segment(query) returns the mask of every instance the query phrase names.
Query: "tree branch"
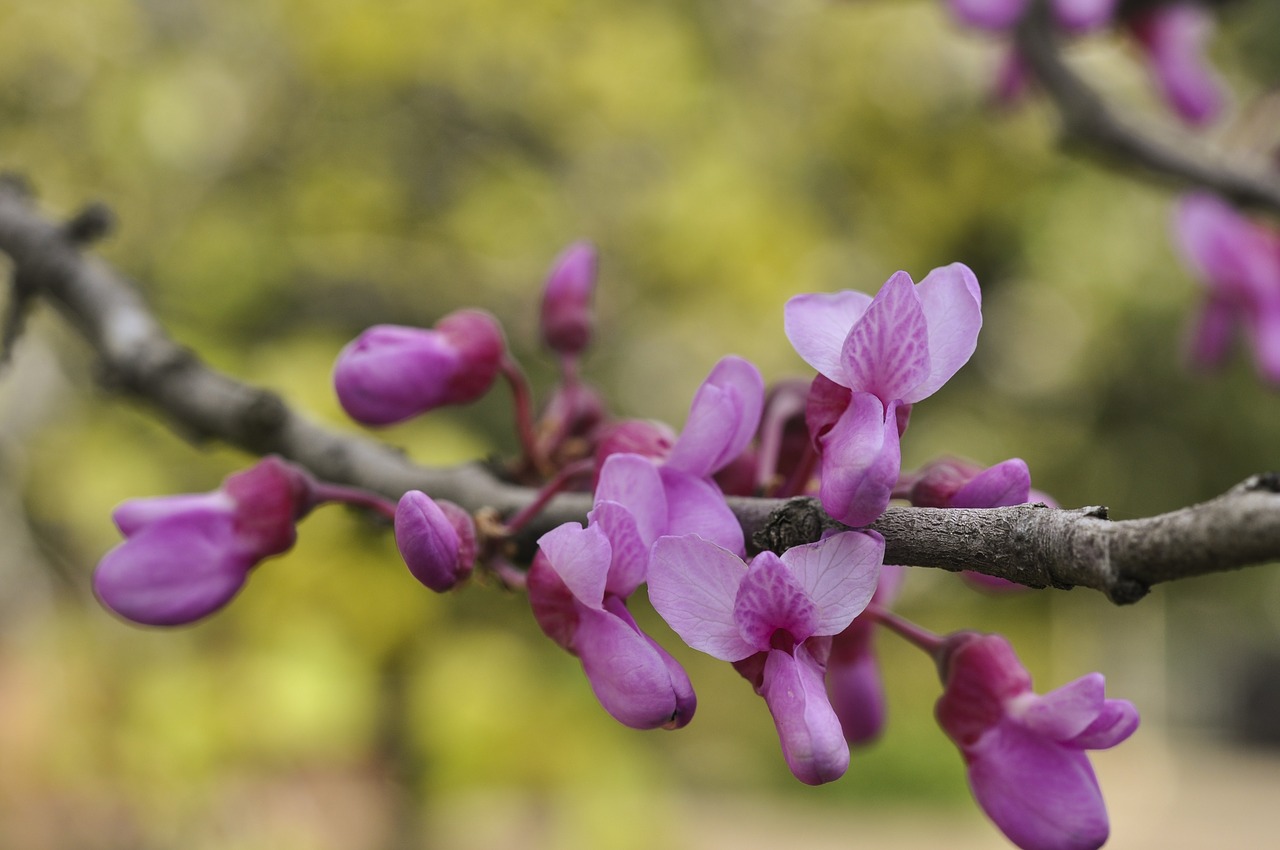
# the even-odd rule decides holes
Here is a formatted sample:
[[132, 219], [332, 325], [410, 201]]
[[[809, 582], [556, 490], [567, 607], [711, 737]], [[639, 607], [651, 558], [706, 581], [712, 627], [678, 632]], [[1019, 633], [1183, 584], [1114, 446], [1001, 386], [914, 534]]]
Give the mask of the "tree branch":
[[[257, 455], [276, 453], [301, 465], [323, 480], [357, 486], [397, 498], [408, 489], [419, 489], [475, 512], [486, 508], [506, 517], [533, 501], [535, 490], [505, 483], [480, 464], [434, 469], [415, 464], [395, 449], [368, 437], [329, 430], [296, 413], [275, 393], [241, 383], [213, 369], [171, 339], [148, 310], [132, 284], [100, 260], [82, 254], [79, 228], [56, 225], [33, 209], [29, 196], [14, 181], [0, 181], [0, 249], [12, 259], [15, 273], [78, 328], [102, 362], [111, 389], [137, 399], [168, 420], [177, 431], [196, 439], [217, 439]], [[886, 561], [905, 565], [973, 570], [1034, 587], [1091, 587], [1119, 603], [1134, 602], [1156, 583], [1280, 560], [1280, 474], [1256, 476], [1210, 502], [1147, 519], [1110, 522], [1103, 507], [1061, 511], [1040, 505], [962, 510], [892, 507], [871, 527], [886, 538]], [[782, 549], [817, 539], [824, 529], [840, 527], [814, 500], [729, 499], [730, 506], [757, 548]], [[588, 493], [559, 495], [513, 542], [527, 554], [539, 534], [565, 521], [583, 521], [591, 503]]]
[[1174, 127], [1147, 128], [1121, 119], [1101, 95], [1070, 67], [1061, 54], [1048, 0], [1038, 0], [1023, 18], [1015, 31], [1016, 48], [1060, 114], [1064, 143], [1081, 149], [1114, 168], [1128, 170], [1135, 168], [1151, 176], [1180, 186], [1207, 188], [1242, 206], [1280, 211], [1280, 174], [1273, 169], [1245, 169], [1231, 163], [1223, 152]]

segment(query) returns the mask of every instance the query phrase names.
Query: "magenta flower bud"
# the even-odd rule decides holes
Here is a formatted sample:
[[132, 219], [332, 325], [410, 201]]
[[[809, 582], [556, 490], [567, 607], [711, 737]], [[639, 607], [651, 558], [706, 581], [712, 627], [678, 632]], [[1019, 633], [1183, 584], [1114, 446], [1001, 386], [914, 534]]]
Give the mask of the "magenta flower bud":
[[179, 625], [196, 621], [223, 607], [243, 586], [251, 569], [262, 559], [289, 550], [296, 537], [295, 524], [315, 503], [312, 480], [300, 469], [271, 456], [250, 469], [228, 477], [221, 488], [210, 493], [134, 500], [119, 505], [112, 517], [126, 539], [103, 557], [93, 574], [94, 591], [103, 605], [122, 617], [145, 625]]
[[656, 461], [661, 461], [667, 458], [676, 442], [677, 436], [670, 427], [662, 423], [650, 420], [626, 420], [608, 427], [601, 436], [596, 447], [597, 470], [602, 469], [605, 459], [614, 454], [638, 454]]
[[437, 592], [445, 592], [470, 575], [476, 552], [476, 534], [471, 517], [459, 507], [447, 502], [436, 502], [420, 491], [413, 490], [405, 493], [398, 504], [395, 517], [395, 536], [398, 548], [411, 573], [425, 586]]
[[490, 314], [475, 310], [460, 310], [441, 319], [433, 330], [383, 324], [369, 328], [341, 351], [334, 366], [334, 385], [341, 405], [352, 418], [367, 425], [390, 425], [445, 405], [471, 403], [488, 391], [499, 372], [506, 347], [500, 326]]
[[1011, 841], [1024, 850], [1095, 850], [1107, 841], [1109, 824], [1101, 792], [1085, 751], [1116, 746], [1136, 731], [1140, 719], [1131, 702], [1105, 698], [1103, 677], [1095, 672], [1042, 696], [1033, 692], [1030, 677], [1003, 636], [959, 633], [948, 636], [939, 654], [939, 668], [945, 687], [934, 711], [940, 726], [959, 748], [967, 766], [967, 774], [972, 793], [984, 812]]
[[548, 347], [561, 355], [572, 356], [580, 355], [590, 342], [593, 320], [591, 301], [597, 278], [598, 259], [595, 248], [588, 242], [578, 242], [570, 246], [557, 258], [547, 281], [541, 308], [541, 329], [543, 338]]

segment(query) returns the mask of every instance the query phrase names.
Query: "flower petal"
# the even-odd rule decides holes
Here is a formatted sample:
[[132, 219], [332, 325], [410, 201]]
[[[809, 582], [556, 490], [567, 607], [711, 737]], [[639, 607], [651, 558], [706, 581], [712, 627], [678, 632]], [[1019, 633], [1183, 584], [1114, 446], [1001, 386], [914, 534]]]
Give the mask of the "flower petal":
[[666, 531], [668, 509], [664, 487], [657, 466], [647, 458], [632, 454], [614, 454], [605, 460], [595, 495], [596, 504], [588, 515], [589, 523], [598, 525], [611, 543], [612, 559], [605, 589], [622, 597], [629, 596], [645, 579], [650, 548], [654, 540]]
[[410, 490], [403, 495], [398, 504], [395, 516], [394, 535], [400, 553], [411, 573], [425, 586], [438, 592], [444, 592], [450, 589], [470, 571], [471, 563], [461, 564], [459, 535], [441, 507], [432, 499], [420, 491]]
[[928, 375], [900, 398], [908, 403], [917, 402], [933, 394], [953, 376], [972, 356], [982, 324], [980, 287], [972, 271], [962, 263], [954, 263], [931, 271], [915, 288], [927, 325]]
[[929, 375], [930, 361], [928, 326], [922, 304], [909, 275], [899, 270], [887, 280], [860, 319], [851, 327], [840, 354], [851, 390], [876, 394], [885, 405], [896, 399], [905, 399]]
[[848, 387], [841, 355], [844, 342], [851, 328], [863, 314], [872, 301], [872, 296], [857, 291], [846, 290], [835, 293], [812, 293], [799, 295], [789, 299], [784, 308], [784, 324], [786, 336], [803, 360], [819, 373], [837, 384]]
[[775, 553], [765, 551], [754, 558], [740, 584], [735, 598], [733, 615], [742, 637], [758, 651], [769, 650], [775, 631], [786, 630], [793, 639], [785, 649], [789, 651], [796, 644], [812, 637], [819, 618], [818, 609], [793, 574]]
[[659, 471], [663, 483], [668, 509], [668, 518], [665, 534], [675, 536], [694, 533], [740, 556], [745, 553], [745, 544], [741, 524], [728, 506], [724, 496], [713, 482], [663, 466]]
[[1105, 680], [1100, 673], [1091, 673], [1043, 695], [1030, 697], [1020, 706], [1016, 700], [1010, 714], [1029, 729], [1054, 741], [1063, 742], [1074, 738], [1092, 725], [1102, 711], [1105, 698]]
[[1119, 699], [1107, 699], [1096, 720], [1085, 730], [1067, 743], [1079, 749], [1107, 749], [1124, 741], [1136, 731], [1140, 721], [1136, 707], [1130, 701]]
[[1095, 850], [1104, 844], [1109, 834], [1109, 823], [1104, 802], [1091, 766], [1083, 751], [1064, 747], [1035, 734], [1014, 723], [1002, 723], [982, 738], [977, 747], [965, 754], [969, 762], [968, 779], [975, 798], [985, 813], [1013, 843], [1027, 850]]
[[784, 757], [793, 774], [805, 784], [816, 785], [840, 778], [846, 772], [849, 762], [849, 750], [838, 719], [828, 700], [823, 681], [824, 669], [801, 644], [795, 648], [795, 654], [775, 649], [770, 651], [765, 662], [761, 690], [775, 723]]
[[980, 472], [957, 490], [950, 500], [950, 508], [991, 508], [1025, 504], [1028, 500], [1030, 489], [1030, 475], [1026, 462], [1018, 458], [1012, 458]]
[[1211, 290], [1240, 307], [1248, 306], [1270, 297], [1280, 289], [1280, 263], [1276, 262], [1277, 247], [1269, 234], [1216, 197], [1205, 193], [1195, 193], [1184, 198], [1175, 211], [1174, 226], [1178, 244], [1187, 260]]
[[602, 603], [612, 555], [609, 541], [599, 527], [591, 525], [584, 529], [579, 523], [569, 521], [539, 537], [538, 544], [549, 564], [577, 600], [592, 608], [599, 608]]
[[1213, 30], [1214, 19], [1209, 11], [1196, 3], [1182, 2], [1152, 9], [1136, 19], [1132, 30], [1148, 52], [1155, 82], [1170, 105], [1188, 124], [1199, 125], [1209, 122], [1221, 112], [1226, 100], [1222, 85], [1210, 67], [1205, 56], [1205, 48]]
[[869, 620], [854, 620], [847, 629], [834, 637], [826, 675], [827, 689], [831, 704], [840, 722], [845, 740], [852, 745], [868, 744], [879, 737], [885, 724], [886, 710], [883, 684], [873, 646], [875, 627]]
[[[819, 496], [824, 509], [834, 518], [850, 526], [865, 526], [875, 521], [888, 505], [901, 465], [896, 415], [887, 415], [878, 398], [870, 393], [854, 392], [847, 410], [822, 440], [821, 478]], [[891, 403], [890, 412], [897, 406]]]
[[877, 588], [884, 551], [884, 540], [877, 532], [851, 532], [838, 533], [814, 543], [791, 548], [781, 556], [781, 560], [791, 571], [798, 583], [817, 608], [819, 616], [811, 634], [834, 635], [843, 630], [866, 608]]
[[342, 407], [354, 419], [367, 425], [387, 425], [404, 420], [444, 404], [449, 396], [449, 385], [460, 368], [460, 353], [440, 332], [393, 325], [379, 325], [368, 329], [342, 349], [335, 363], [333, 377], [335, 390]]
[[124, 536], [132, 536], [149, 524], [184, 515], [206, 514], [211, 516], [217, 514], [233, 515], [236, 507], [234, 500], [221, 489], [210, 493], [190, 494], [134, 499], [121, 503], [112, 511], [112, 520]]
[[748, 361], [734, 356], [726, 356], [718, 362], [695, 395], [686, 424], [665, 464], [698, 477], [706, 477], [724, 467], [746, 448], [757, 430], [763, 409], [764, 383], [758, 369]]
[[662, 537], [654, 545], [649, 567], [648, 594], [654, 609], [689, 646], [725, 661], [738, 661], [757, 651], [742, 638], [733, 614], [738, 589], [747, 571], [746, 565], [734, 554], [693, 534], [680, 537]]

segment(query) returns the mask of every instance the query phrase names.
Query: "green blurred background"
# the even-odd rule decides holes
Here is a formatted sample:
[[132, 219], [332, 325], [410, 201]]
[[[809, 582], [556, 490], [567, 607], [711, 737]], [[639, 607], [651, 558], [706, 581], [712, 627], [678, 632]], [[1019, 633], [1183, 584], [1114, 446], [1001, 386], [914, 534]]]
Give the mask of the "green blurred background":
[[[1173, 192], [1119, 177], [1056, 151], [1053, 115], [1041, 104], [1002, 114], [984, 102], [998, 47], [950, 25], [939, 3], [730, 0], [0, 0], [0, 168], [26, 174], [55, 215], [101, 198], [121, 223], [100, 254], [136, 281], [173, 335], [234, 376], [275, 388], [306, 414], [348, 431], [327, 380], [335, 351], [368, 324], [427, 324], [463, 304], [497, 313], [540, 390], [553, 380], [532, 322], [544, 272], [567, 242], [588, 237], [601, 249], [600, 331], [586, 370], [620, 413], [682, 422], [693, 389], [723, 352], [748, 356], [773, 380], [804, 370], [782, 335], [781, 304], [796, 292], [878, 287], [891, 272], [966, 261], [983, 281], [986, 324], [973, 362], [915, 413], [903, 450], [906, 468], [946, 452], [988, 463], [1023, 456], [1037, 485], [1068, 505], [1108, 503], [1117, 517], [1144, 516], [1211, 497], [1252, 473], [1279, 467], [1280, 398], [1258, 382], [1246, 355], [1214, 377], [1191, 374], [1181, 359], [1186, 321], [1199, 295], [1166, 236]], [[161, 632], [122, 625], [98, 608], [88, 589], [94, 561], [117, 540], [108, 512], [125, 497], [207, 490], [250, 459], [220, 447], [193, 448], [141, 411], [99, 390], [88, 349], [51, 313], [39, 310], [0, 381], [0, 848], [610, 848], [1003, 846], [968, 800], [960, 759], [931, 721], [937, 679], [927, 660], [887, 636], [880, 641], [892, 707], [888, 735], [838, 782], [816, 790], [798, 785], [783, 764], [765, 706], [727, 665], [681, 652], [701, 697], [696, 722], [675, 734], [623, 730], [598, 708], [576, 663], [539, 634], [522, 598], [480, 582], [444, 598], [423, 591], [400, 565], [386, 527], [331, 507], [304, 521], [296, 550], [263, 566], [231, 608], [195, 628]], [[1248, 659], [1268, 654], [1280, 630], [1280, 578], [1267, 569], [1186, 582], [1122, 611], [1089, 591], [982, 598], [947, 574], [913, 573], [901, 610], [938, 632], [966, 626], [1009, 633], [1043, 691], [1097, 668], [1147, 719], [1139, 738], [1098, 761], [1118, 829], [1114, 846], [1175, 846], [1151, 830], [1195, 836], [1196, 777], [1247, 752], [1200, 742], [1228, 739]], [[514, 449], [507, 398], [496, 392], [482, 403], [382, 432], [421, 462], [447, 464]], [[1280, 9], [1258, 1], [1238, 5], [1212, 50], [1242, 104], [1277, 80]], [[1126, 42], [1098, 38], [1071, 57], [1130, 110], [1167, 122]], [[1275, 762], [1250, 762], [1252, 788], [1280, 782]], [[1280, 827], [1274, 807], [1231, 818]], [[643, 610], [639, 616], [673, 647], [676, 639]], [[1217, 131], [1227, 145], [1253, 145], [1229, 129]]]

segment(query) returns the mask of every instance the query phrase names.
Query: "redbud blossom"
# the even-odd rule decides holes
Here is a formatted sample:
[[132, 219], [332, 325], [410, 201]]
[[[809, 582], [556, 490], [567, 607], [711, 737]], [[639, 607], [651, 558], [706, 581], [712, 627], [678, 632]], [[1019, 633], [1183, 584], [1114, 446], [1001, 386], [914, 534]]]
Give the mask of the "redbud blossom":
[[123, 617], [141, 624], [168, 626], [194, 622], [221, 608], [241, 589], [251, 569], [262, 559], [287, 551], [296, 539], [295, 523], [315, 505], [312, 481], [302, 469], [270, 456], [252, 468], [228, 477], [221, 488], [210, 493], [133, 500], [123, 503], [113, 513], [113, 521], [127, 538], [104, 556], [94, 572], [94, 591], [104, 606]]
[[578, 242], [566, 249], [556, 260], [547, 281], [541, 308], [541, 330], [543, 339], [547, 346], [561, 355], [573, 357], [580, 355], [590, 342], [593, 320], [591, 301], [596, 282], [598, 263], [596, 250], [589, 242]]
[[1207, 9], [1195, 2], [1181, 2], [1140, 11], [1128, 22], [1133, 34], [1146, 53], [1151, 72], [1159, 89], [1170, 106], [1189, 124], [1202, 125], [1212, 120], [1221, 112], [1226, 100], [1222, 85], [1213, 72], [1205, 57], [1206, 44], [1213, 31], [1214, 19]]
[[476, 536], [474, 524], [469, 514], [450, 502], [433, 500], [422, 492], [414, 490], [404, 494], [397, 507], [395, 517], [395, 537], [399, 551], [410, 571], [423, 585], [437, 592], [445, 592], [470, 575], [476, 552]]
[[432, 330], [384, 324], [369, 328], [340, 351], [334, 369], [334, 384], [340, 403], [351, 418], [368, 425], [389, 425], [443, 406], [473, 402], [487, 392], [498, 375], [505, 351], [505, 342], [498, 322], [486, 311], [460, 310], [443, 317]]
[[1022, 850], [1095, 850], [1106, 842], [1110, 825], [1099, 787], [1085, 750], [1112, 748], [1126, 739], [1138, 728], [1139, 716], [1129, 701], [1105, 698], [1103, 676], [1095, 672], [1042, 696], [1033, 692], [1030, 674], [1022, 667], [1009, 643], [1001, 636], [962, 632], [947, 637], [937, 653], [945, 690], [934, 711], [941, 727], [959, 748], [967, 766], [968, 781], [976, 801], [1002, 832]]

